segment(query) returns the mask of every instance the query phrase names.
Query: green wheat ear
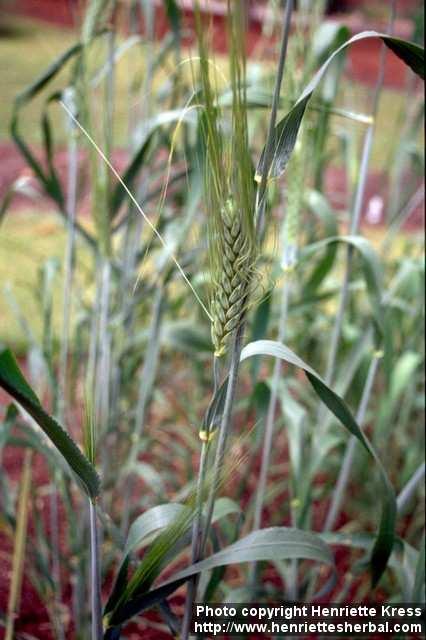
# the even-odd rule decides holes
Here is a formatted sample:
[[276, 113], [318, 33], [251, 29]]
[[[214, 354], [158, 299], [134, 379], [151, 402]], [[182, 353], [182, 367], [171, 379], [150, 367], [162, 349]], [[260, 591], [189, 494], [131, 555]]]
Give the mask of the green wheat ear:
[[220, 261], [214, 279], [214, 289], [211, 304], [212, 325], [211, 332], [216, 356], [219, 357], [226, 352], [227, 337], [239, 326], [249, 293], [253, 258], [250, 238], [241, 223], [241, 218], [232, 197], [229, 196], [221, 210], [221, 225], [218, 235]]

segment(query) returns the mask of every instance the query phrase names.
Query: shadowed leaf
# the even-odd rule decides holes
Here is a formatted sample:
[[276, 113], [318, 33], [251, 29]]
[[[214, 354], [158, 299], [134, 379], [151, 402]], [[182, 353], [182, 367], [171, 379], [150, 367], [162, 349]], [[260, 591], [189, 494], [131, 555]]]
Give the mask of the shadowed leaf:
[[[330, 55], [307, 86], [293, 107], [280, 122], [276, 125], [273, 146], [274, 151], [271, 165], [269, 171], [269, 178], [274, 178], [279, 176], [284, 172], [295, 145], [300, 126], [308, 104], [313, 94], [332, 62], [340, 52], [353, 43], [370, 38], [379, 38], [420, 77], [424, 80], [424, 49], [416, 44], [373, 31], [366, 31], [354, 36], [339, 47]], [[262, 153], [257, 169], [256, 177], [259, 181], [263, 171], [265, 149]]]

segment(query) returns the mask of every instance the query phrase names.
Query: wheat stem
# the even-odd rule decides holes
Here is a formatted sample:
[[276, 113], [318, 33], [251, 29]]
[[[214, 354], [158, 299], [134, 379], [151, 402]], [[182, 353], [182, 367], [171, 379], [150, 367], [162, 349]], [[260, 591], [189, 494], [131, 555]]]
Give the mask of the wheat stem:
[[[69, 134], [70, 138], [68, 146], [68, 166], [67, 189], [67, 240], [65, 257], [64, 274], [62, 328], [60, 357], [59, 364], [59, 379], [60, 389], [58, 410], [60, 419], [63, 419], [66, 407], [67, 388], [67, 367], [69, 344], [70, 318], [71, 312], [71, 302], [73, 279], [73, 266], [75, 235], [75, 225], [77, 198], [77, 184], [78, 152], [77, 141], [75, 133], [75, 125], [69, 117]], [[73, 105], [74, 94], [70, 92], [69, 97], [72, 107]]]
[[265, 147], [264, 164], [260, 182], [256, 196], [256, 228], [261, 235], [263, 231], [265, 208], [266, 210], [266, 190], [269, 171], [273, 155], [273, 145], [275, 137], [275, 128], [280, 97], [281, 86], [284, 73], [289, 37], [290, 33], [291, 19], [294, 4], [293, 0], [287, 0], [284, 16], [284, 21], [279, 60], [275, 84], [268, 129], [267, 140]]
[[6, 620], [5, 640], [13, 640], [15, 620], [17, 616], [22, 586], [22, 582], [24, 573], [25, 555], [30, 499], [32, 467], [32, 460], [33, 452], [27, 449], [25, 454], [18, 506], [13, 556], [11, 577]]
[[203, 556], [210, 530], [215, 500], [221, 472], [229, 429], [237, 384], [242, 343], [244, 328], [244, 323], [241, 323], [235, 333], [233, 342], [226, 394], [224, 407], [219, 430], [218, 439], [214, 462], [212, 481], [208, 499], [206, 520], [201, 547], [201, 557]]
[[[331, 503], [327, 514], [324, 526], [324, 531], [328, 531], [332, 530], [340, 510], [341, 506], [349, 479], [357, 446], [357, 441], [355, 437], [351, 436], [347, 445], [336, 484], [333, 494]], [[357, 423], [362, 427], [365, 421], [366, 413], [379, 363], [381, 356], [379, 353], [374, 353], [370, 364], [356, 417]]]
[[[260, 529], [262, 512], [265, 496], [272, 449], [274, 426], [278, 395], [279, 380], [281, 376], [282, 368], [282, 362], [279, 358], [275, 358], [273, 375], [271, 383], [271, 392], [267, 415], [262, 453], [261, 467], [258, 482], [255, 501], [253, 524], [253, 530]], [[281, 290], [281, 301], [278, 334], [278, 342], [282, 343], [285, 338], [290, 290], [290, 280], [285, 280]], [[253, 567], [253, 577], [255, 573], [255, 564]]]
[[97, 523], [96, 505], [91, 500], [89, 503], [90, 527], [91, 561], [91, 609], [92, 613], [91, 632], [91, 640], [102, 640], [103, 636], [101, 591], [100, 560], [99, 537]]
[[[196, 513], [193, 525], [191, 547], [191, 564], [195, 564], [200, 559], [202, 550], [202, 506], [205, 487], [205, 482], [208, 462], [209, 442], [203, 442], [201, 451], [198, 475], [196, 497]], [[182, 625], [182, 640], [184, 640], [189, 637], [193, 604], [195, 601], [199, 576], [196, 575], [191, 578], [188, 583], [184, 614]]]
[[406, 506], [410, 501], [414, 495], [420, 483], [424, 480], [425, 474], [425, 463], [423, 462], [417, 469], [406, 484], [399, 494], [397, 498], [397, 503], [398, 515], [404, 514]]
[[131, 497], [134, 484], [133, 466], [137, 459], [139, 452], [141, 439], [145, 425], [146, 412], [154, 385], [158, 362], [160, 346], [160, 334], [164, 304], [164, 289], [161, 284], [157, 291], [153, 305], [151, 325], [149, 331], [148, 346], [144, 361], [140, 375], [139, 390], [134, 427], [131, 432], [131, 445], [127, 463], [130, 475], [126, 480], [124, 488], [123, 512], [121, 520], [121, 530], [123, 534], [128, 530], [129, 522]]

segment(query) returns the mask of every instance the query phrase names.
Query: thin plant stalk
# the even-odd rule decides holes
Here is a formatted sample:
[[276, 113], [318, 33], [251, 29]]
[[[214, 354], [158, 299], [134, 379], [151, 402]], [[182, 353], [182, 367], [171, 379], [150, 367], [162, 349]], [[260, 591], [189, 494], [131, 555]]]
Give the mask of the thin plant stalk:
[[[90, 391], [90, 395], [94, 397], [95, 375], [96, 370], [97, 348], [98, 321], [100, 306], [100, 299], [96, 294], [90, 324], [88, 358], [86, 372], [86, 388]], [[100, 285], [101, 273], [97, 269], [96, 278], [96, 291], [99, 291]]]
[[[194, 563], [199, 560], [202, 552], [203, 543], [202, 534], [202, 520], [203, 514], [202, 509], [205, 486], [206, 475], [208, 467], [208, 457], [210, 449], [210, 431], [206, 432], [200, 432], [200, 439], [202, 439], [202, 444], [197, 482], [196, 497], [196, 514], [193, 525], [191, 545], [191, 562]], [[199, 580], [199, 576], [195, 576], [188, 581], [187, 597], [182, 626], [182, 638], [188, 637], [190, 631], [191, 615], [191, 608], [196, 598], [197, 587]], [[220, 367], [219, 358], [213, 355], [213, 379], [214, 383], [213, 396], [217, 393], [219, 387], [220, 377]], [[210, 424], [207, 428], [210, 429]]]
[[146, 412], [154, 385], [158, 363], [160, 347], [160, 337], [164, 296], [164, 289], [161, 285], [157, 290], [153, 306], [151, 324], [148, 339], [148, 346], [140, 376], [140, 381], [134, 428], [131, 435], [131, 446], [127, 464], [128, 463], [130, 475], [127, 479], [124, 489], [124, 502], [123, 513], [121, 523], [121, 530], [124, 534], [128, 529], [130, 513], [130, 504], [134, 479], [132, 468], [138, 457], [140, 442], [145, 426]]
[[[266, 420], [264, 439], [262, 449], [261, 465], [257, 487], [255, 500], [253, 524], [252, 529], [254, 531], [261, 528], [262, 515], [266, 492], [268, 475], [271, 457], [276, 413], [277, 406], [279, 382], [282, 371], [282, 362], [280, 358], [275, 359], [273, 374], [271, 384], [271, 392]], [[290, 286], [289, 282], [283, 284], [281, 292], [281, 305], [278, 332], [278, 342], [283, 343], [285, 336], [285, 332], [287, 321]], [[258, 563], [253, 563], [250, 568], [249, 582], [254, 589], [256, 580]]]
[[266, 206], [266, 201], [265, 199], [269, 170], [272, 161], [274, 137], [274, 133], [280, 99], [281, 86], [284, 73], [291, 22], [291, 18], [294, 4], [293, 0], [287, 0], [284, 16], [283, 32], [282, 36], [278, 67], [277, 72], [271, 109], [264, 160], [264, 165], [259, 186], [256, 195], [256, 225], [258, 233], [261, 235], [263, 231], [264, 219], [264, 214]]
[[[54, 587], [54, 601], [53, 605], [57, 617], [60, 617], [62, 593], [62, 586], [60, 566], [60, 553], [59, 530], [59, 499], [58, 488], [61, 484], [63, 479], [60, 470], [55, 469], [53, 473], [53, 481], [49, 498], [49, 514], [51, 533], [51, 568]], [[58, 640], [64, 640], [64, 631], [61, 622], [57, 624], [55, 619], [55, 632]]]
[[[193, 525], [191, 545], [191, 563], [196, 563], [200, 556], [202, 545], [202, 506], [209, 451], [209, 441], [203, 441], [201, 450], [198, 474], [196, 496], [196, 514]], [[192, 606], [195, 601], [198, 583], [198, 576], [194, 576], [188, 583], [184, 615], [182, 625], [182, 638], [184, 639], [189, 637], [192, 612]]]
[[[221, 421], [213, 468], [212, 482], [208, 497], [205, 524], [201, 536], [198, 523], [192, 533], [192, 550], [194, 554], [194, 562], [203, 557], [207, 543], [211, 525], [217, 489], [223, 462], [237, 383], [240, 357], [242, 348], [243, 325], [242, 323], [235, 333], [232, 347], [231, 358], [224, 409]], [[182, 634], [182, 640], [187, 640], [190, 628], [192, 606], [195, 601], [197, 581], [192, 581], [189, 586], [185, 603], [184, 622]], [[207, 452], [203, 442], [202, 459], [200, 465], [197, 484], [197, 505], [198, 511], [196, 523], [201, 515], [199, 502], [202, 497], [204, 487], [205, 463]]]
[[244, 325], [242, 322], [235, 333], [232, 347], [229, 372], [223, 413], [219, 429], [218, 440], [215, 455], [213, 470], [212, 482], [207, 505], [206, 523], [204, 528], [201, 549], [201, 557], [203, 556], [207, 542], [211, 524], [220, 474], [222, 468], [228, 434], [230, 426], [233, 407], [237, 384], [244, 329]]
[[[332, 530], [340, 510], [350, 475], [357, 447], [357, 441], [355, 437], [351, 436], [347, 444], [336, 485], [333, 494], [331, 503], [327, 514], [324, 526], [324, 531], [328, 531]], [[357, 423], [362, 427], [365, 421], [367, 408], [370, 400], [379, 362], [382, 356], [382, 352], [376, 351], [373, 355], [369, 368], [359, 406], [356, 416]]]
[[[276, 359], [274, 365], [271, 393], [266, 421], [262, 453], [261, 465], [255, 501], [253, 525], [253, 530], [260, 529], [264, 501], [266, 492], [268, 473], [270, 464], [279, 382], [282, 370], [282, 363], [281, 359]], [[281, 84], [285, 66], [293, 6], [293, 2], [287, 2], [285, 16], [278, 72], [275, 88], [268, 137], [268, 143], [265, 150], [265, 169], [262, 176], [259, 191], [259, 201], [262, 207], [266, 206], [264, 200], [266, 191], [267, 175], [271, 160], [272, 149], [278, 104], [279, 104]], [[290, 279], [286, 278], [283, 284], [281, 295], [280, 313], [278, 331], [278, 342], [284, 341], [287, 322], [290, 288]], [[257, 562], [250, 567], [250, 581], [254, 584], [256, 577]], [[264, 209], [258, 218], [259, 231], [262, 232]], [[290, 270], [286, 270], [286, 274], [290, 275]]]
[[[351, 246], [348, 246], [346, 253], [345, 266], [341, 292], [340, 296], [338, 309], [333, 329], [328, 357], [326, 370], [324, 378], [328, 386], [332, 383], [334, 375], [344, 316], [347, 305], [353, 257], [353, 251]], [[364, 140], [359, 179], [357, 185], [355, 196], [350, 228], [350, 235], [354, 235], [358, 233], [365, 188], [372, 145], [374, 129], [373, 125], [369, 125]]]
[[394, 218], [387, 231], [382, 243], [382, 252], [384, 256], [388, 252], [393, 241], [402, 226], [410, 217], [417, 208], [421, 206], [424, 200], [425, 192], [424, 184], [422, 184], [415, 192], [404, 207], [401, 210]]
[[[58, 375], [60, 387], [59, 402], [59, 418], [63, 419], [66, 407], [67, 387], [67, 367], [69, 347], [69, 342], [73, 272], [73, 265], [75, 238], [75, 227], [77, 196], [78, 146], [77, 145], [76, 126], [72, 119], [68, 117], [69, 127], [68, 162], [67, 191], [67, 239], [64, 269], [63, 302], [61, 344]], [[67, 101], [70, 109], [75, 110], [73, 89], [69, 89]]]
[[[300, 152], [300, 142], [298, 142], [293, 157], [296, 162], [292, 165], [294, 170], [288, 178], [287, 197], [287, 203], [284, 226], [282, 266], [284, 274], [284, 280], [281, 290], [281, 296], [277, 338], [280, 343], [284, 342], [286, 330], [289, 303], [292, 286], [292, 277], [297, 261], [298, 225], [301, 202], [301, 194], [303, 190], [303, 161]], [[261, 525], [263, 507], [266, 493], [268, 476], [272, 451], [275, 418], [277, 406], [279, 381], [282, 371], [282, 363], [281, 359], [275, 359], [271, 385], [271, 391], [266, 420], [262, 450], [261, 465], [256, 493], [253, 524], [253, 531], [260, 529]], [[251, 566], [251, 583], [255, 582], [257, 562]]]
[[[101, 573], [100, 538], [97, 520], [96, 500], [89, 500], [89, 520], [90, 542], [90, 594], [91, 616], [91, 640], [102, 640], [103, 636], [102, 609], [101, 594]], [[96, 415], [92, 403], [90, 387], [87, 387], [85, 402], [85, 414], [83, 426], [83, 438], [85, 455], [92, 465], [96, 465], [97, 441], [97, 428]]]
[[399, 515], [403, 514], [407, 505], [411, 500], [415, 494], [419, 486], [422, 481], [424, 482], [425, 472], [425, 463], [423, 462], [417, 469], [409, 480], [399, 494], [397, 498], [397, 510]]
[[[261, 466], [257, 488], [254, 511], [253, 526], [253, 530], [260, 529], [262, 513], [266, 490], [268, 473], [270, 466], [275, 418], [278, 396], [278, 390], [282, 369], [282, 362], [278, 357], [275, 361], [271, 385], [271, 392], [265, 428], [265, 433], [262, 451], [262, 455]], [[282, 343], [285, 338], [288, 310], [290, 290], [290, 280], [286, 277], [281, 290], [281, 301], [277, 341]]]
[[[111, 247], [110, 226], [107, 221], [102, 226], [102, 240], [104, 251], [102, 259], [102, 276], [100, 298], [101, 299], [99, 329], [99, 365], [97, 375], [97, 382], [95, 394], [95, 410], [101, 430], [107, 430], [109, 425], [110, 391], [111, 337], [109, 327], [109, 322], [111, 290], [111, 274], [110, 253]], [[115, 89], [115, 32], [113, 28], [107, 35], [107, 72], [105, 81], [104, 114], [104, 134], [106, 155], [110, 157], [113, 145], [113, 124]], [[102, 192], [102, 196], [108, 198], [110, 187], [109, 175], [103, 176], [108, 170], [102, 162], [98, 178]], [[115, 8], [115, 0], [112, 0], [109, 12], [112, 16]], [[105, 471], [106, 462], [104, 458], [102, 467]], [[108, 207], [104, 216], [109, 217]]]
[[106, 430], [108, 424], [109, 402], [109, 380], [111, 340], [108, 324], [109, 320], [110, 292], [111, 284], [111, 265], [107, 257], [102, 260], [100, 289], [98, 293], [100, 301], [98, 332], [98, 357], [95, 392], [95, 414], [101, 430]]
[[89, 503], [90, 527], [91, 563], [91, 610], [92, 614], [91, 623], [91, 640], [102, 640], [103, 636], [102, 615], [101, 589], [100, 562], [100, 558], [99, 537], [97, 523], [96, 505], [91, 500]]
[[17, 526], [15, 534], [15, 540], [12, 565], [10, 588], [8, 602], [6, 622], [5, 640], [13, 640], [15, 619], [17, 616], [24, 572], [25, 554], [30, 500], [32, 465], [32, 460], [33, 452], [27, 449], [25, 454], [18, 507], [17, 520]]
[[[69, 348], [71, 306], [73, 277], [74, 273], [73, 266], [76, 229], [75, 230], [77, 190], [78, 150], [75, 124], [68, 116], [69, 141], [68, 151], [67, 200], [66, 204], [67, 218], [67, 239], [65, 253], [64, 268], [62, 314], [62, 328], [58, 371], [59, 387], [57, 409], [59, 418], [63, 423], [66, 411], [67, 397], [67, 368]], [[55, 610], [60, 611], [61, 588], [59, 540], [58, 530], [59, 526], [58, 503], [58, 496], [56, 488], [62, 480], [60, 471], [56, 470], [54, 474], [55, 478], [49, 500], [50, 510], [52, 558], [52, 572], [55, 588]], [[74, 113], [76, 109], [74, 102], [75, 97], [73, 89], [69, 88], [63, 98]], [[57, 638], [64, 638], [62, 623], [55, 625]]]

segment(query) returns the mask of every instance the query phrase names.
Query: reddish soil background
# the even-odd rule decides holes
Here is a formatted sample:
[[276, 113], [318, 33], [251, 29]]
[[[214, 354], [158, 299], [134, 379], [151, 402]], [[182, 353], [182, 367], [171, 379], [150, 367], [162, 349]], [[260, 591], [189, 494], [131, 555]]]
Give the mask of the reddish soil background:
[[[67, 27], [78, 27], [81, 23], [82, 10], [85, 4], [82, 0], [16, 0], [5, 8], [16, 13]], [[349, 50], [349, 73], [356, 80], [365, 84], [374, 84], [377, 78], [379, 59], [377, 53], [381, 44], [374, 39], [367, 39]], [[374, 29], [382, 32], [387, 30], [387, 24], [384, 20], [366, 23], [366, 18], [362, 10], [367, 1], [345, 1], [332, 3], [336, 10], [330, 12], [329, 18], [343, 23], [349, 27], [353, 34], [368, 29]], [[269, 57], [274, 54], [261, 31], [267, 12], [264, 2], [257, 0], [247, 0], [248, 22], [247, 45], [250, 54], [261, 51], [263, 55]], [[212, 41], [217, 51], [223, 52], [227, 50], [225, 21], [226, 3], [209, 0], [207, 10], [212, 19]], [[417, 0], [399, 0], [398, 5], [398, 16], [394, 28], [394, 34], [399, 37], [410, 39], [413, 33], [413, 21], [409, 18], [422, 4]], [[404, 89], [406, 73], [405, 65], [393, 54], [387, 63], [385, 75], [385, 86]], [[194, 28], [193, 0], [179, 0], [183, 15], [182, 32], [193, 33]], [[156, 37], [161, 38], [170, 28], [161, 0], [152, 0], [156, 6]], [[189, 44], [193, 41], [191, 37], [185, 36], [183, 44]], [[375, 4], [384, 6], [388, 4], [376, 0]], [[140, 29], [144, 29], [143, 20]]]
[[[0, 200], [4, 197], [13, 182], [19, 178], [26, 177], [26, 189], [31, 193], [31, 197], [22, 193], [16, 193], [11, 203], [12, 210], [27, 209], [32, 208], [39, 211], [41, 216], [47, 210], [54, 208], [52, 201], [47, 198], [19, 151], [12, 143], [4, 142], [0, 144]], [[386, 222], [386, 215], [388, 204], [388, 177], [383, 173], [375, 171], [368, 174], [362, 210], [362, 217], [363, 225], [374, 227], [382, 227]], [[324, 191], [331, 204], [339, 211], [347, 208], [350, 195], [348, 191], [346, 174], [344, 169], [330, 166], [327, 170], [325, 178]], [[85, 154], [81, 152], [79, 158], [79, 170], [81, 178], [81, 185], [78, 212], [79, 217], [87, 215], [90, 209], [89, 191], [87, 183], [84, 185], [84, 176], [87, 176], [87, 165]], [[413, 209], [411, 214], [404, 224], [404, 230], [411, 231], [422, 229], [424, 222], [424, 205], [422, 201]], [[65, 194], [68, 160], [68, 156], [66, 150], [58, 150], [54, 159], [55, 168], [59, 177]], [[112, 155], [112, 161], [114, 166], [119, 172], [123, 172], [129, 161], [128, 153], [124, 150], [115, 150]], [[422, 182], [420, 178], [416, 188], [420, 188]], [[42, 159], [41, 152], [37, 156]]]
[[[18, 14], [61, 25], [65, 28], [78, 26], [84, 5], [83, 0], [16, 0], [8, 8]], [[368, 86], [373, 86], [377, 79], [381, 43], [372, 38], [362, 41], [349, 49], [348, 55], [347, 74], [355, 81]], [[385, 223], [387, 206], [387, 176], [378, 172], [369, 174], [363, 206], [363, 220], [376, 226]], [[23, 175], [31, 178], [31, 173], [16, 148], [10, 143], [0, 142], [0, 199], [15, 179]], [[250, 0], [248, 4], [249, 24], [247, 39], [249, 53], [270, 57], [274, 51], [262, 36], [261, 30], [266, 11], [264, 3]], [[347, 25], [354, 34], [371, 27], [383, 32], [387, 25], [382, 22], [366, 24], [362, 9], [365, 2], [344, 0], [330, 4], [336, 8], [347, 13], [331, 12], [329, 17]], [[345, 172], [331, 166], [326, 174], [325, 191], [332, 204], [338, 209], [344, 209], [348, 201]], [[213, 32], [212, 41], [217, 51], [226, 52], [225, 5], [217, 0], [210, 0], [208, 5], [212, 15]], [[393, 89], [406, 90], [407, 69], [395, 54], [387, 52], [384, 85]], [[412, 37], [413, 23], [408, 17], [419, 8], [419, 0], [399, 0], [398, 5], [398, 18], [395, 24], [395, 35], [406, 38]], [[153, 0], [156, 5], [156, 35], [160, 39], [170, 28], [161, 0]], [[191, 33], [194, 25], [192, 0], [179, 0], [183, 11], [183, 31]], [[406, 230], [422, 228], [424, 218], [423, 203], [414, 209], [405, 226]], [[66, 182], [67, 152], [59, 150], [55, 158], [55, 165], [64, 185]], [[117, 150], [114, 155], [114, 162], [117, 168], [126, 166], [126, 152]], [[32, 192], [39, 193], [41, 207], [45, 209], [50, 204], [39, 191], [39, 186], [31, 179]], [[31, 204], [25, 196], [19, 195], [11, 201], [14, 208]], [[367, 214], [372, 207], [376, 209], [375, 219]], [[80, 208], [80, 212], [88, 211], [88, 201]], [[191, 38], [185, 37], [184, 45], [191, 44]], [[144, 30], [143, 19], [139, 29]]]

